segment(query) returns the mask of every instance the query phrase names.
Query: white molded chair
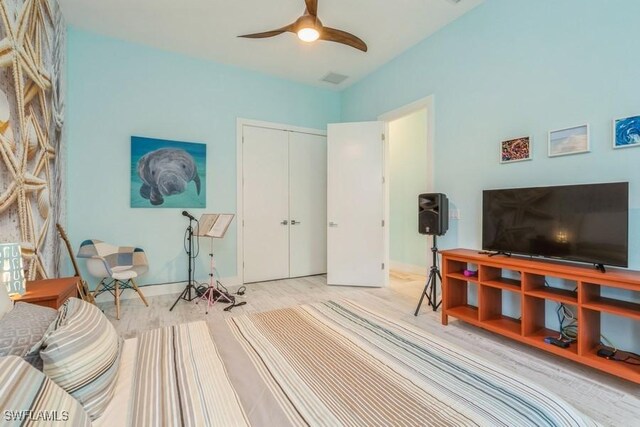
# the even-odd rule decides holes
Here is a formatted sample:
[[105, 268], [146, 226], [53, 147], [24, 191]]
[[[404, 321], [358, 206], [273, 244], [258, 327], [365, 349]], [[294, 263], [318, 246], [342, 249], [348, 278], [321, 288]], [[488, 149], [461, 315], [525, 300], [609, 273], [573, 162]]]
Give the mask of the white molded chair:
[[145, 252], [140, 248], [115, 246], [102, 241], [93, 239], [82, 242], [78, 254], [78, 258], [86, 258], [88, 271], [93, 276], [101, 279], [93, 294], [94, 298], [102, 293], [109, 292], [114, 295], [116, 307], [116, 318], [120, 319], [120, 294], [126, 289], [132, 289], [137, 292], [144, 304], [148, 306], [146, 299], [136, 284], [134, 279], [148, 271], [148, 262]]

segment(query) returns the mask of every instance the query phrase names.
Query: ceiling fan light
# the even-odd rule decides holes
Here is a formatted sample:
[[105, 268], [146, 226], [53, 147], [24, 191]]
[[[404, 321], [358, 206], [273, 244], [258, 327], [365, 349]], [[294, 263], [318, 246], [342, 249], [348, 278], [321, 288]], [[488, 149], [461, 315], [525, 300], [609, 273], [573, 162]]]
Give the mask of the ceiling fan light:
[[305, 42], [313, 42], [317, 40], [319, 38], [320, 34], [318, 30], [314, 28], [310, 27], [306, 27], [308, 28], [301, 28], [297, 33], [299, 39]]

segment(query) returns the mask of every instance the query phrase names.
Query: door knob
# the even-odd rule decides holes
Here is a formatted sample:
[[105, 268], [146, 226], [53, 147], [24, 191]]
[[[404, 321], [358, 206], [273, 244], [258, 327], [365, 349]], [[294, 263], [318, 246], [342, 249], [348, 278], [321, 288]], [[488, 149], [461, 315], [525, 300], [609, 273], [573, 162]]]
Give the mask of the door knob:
[[338, 225], [338, 224], [332, 221], [330, 222], [329, 223], [329, 227], [337, 227]]
[[282, 225], [288, 225], [288, 221], [286, 220], [284, 220], [279, 223]]
[[300, 221], [292, 220], [291, 221], [291, 225], [297, 225], [302, 223]]

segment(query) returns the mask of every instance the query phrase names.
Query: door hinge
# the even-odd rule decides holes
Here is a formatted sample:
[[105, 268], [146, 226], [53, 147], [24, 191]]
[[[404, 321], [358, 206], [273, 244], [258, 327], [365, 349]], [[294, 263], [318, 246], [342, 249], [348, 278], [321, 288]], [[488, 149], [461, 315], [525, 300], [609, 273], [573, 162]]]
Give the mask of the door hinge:
[[381, 265], [383, 271], [385, 268], [385, 264], [383, 263]]
[[242, 142], [244, 145], [245, 140], [244, 135], [242, 138]]
[[382, 132], [381, 137], [382, 141], [385, 141], [385, 134], [383, 133]]
[[381, 223], [382, 227], [386, 226], [385, 225], [385, 220], [382, 220]]
[[386, 180], [384, 176], [382, 178], [382, 183], [385, 184]]
[[244, 224], [244, 220], [242, 220], [242, 225], [244, 228], [245, 222]]

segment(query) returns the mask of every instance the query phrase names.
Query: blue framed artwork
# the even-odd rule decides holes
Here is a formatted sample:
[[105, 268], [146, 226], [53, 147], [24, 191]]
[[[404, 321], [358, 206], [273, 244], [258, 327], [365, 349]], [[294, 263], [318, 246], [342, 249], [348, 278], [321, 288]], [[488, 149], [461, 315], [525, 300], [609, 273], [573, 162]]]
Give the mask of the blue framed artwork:
[[131, 208], [206, 208], [206, 144], [183, 142], [132, 136], [131, 141]]
[[640, 146], [640, 116], [622, 118], [613, 120], [613, 148], [625, 148], [629, 147]]

